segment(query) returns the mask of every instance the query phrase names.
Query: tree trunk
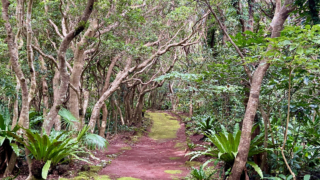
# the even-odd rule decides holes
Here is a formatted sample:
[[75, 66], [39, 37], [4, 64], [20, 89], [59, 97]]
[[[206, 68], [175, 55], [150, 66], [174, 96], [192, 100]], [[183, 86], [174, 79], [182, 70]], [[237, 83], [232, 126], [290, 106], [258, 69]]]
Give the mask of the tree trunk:
[[[39, 55], [39, 58], [41, 66], [41, 70], [46, 73], [46, 74], [41, 77], [42, 85], [42, 89], [43, 105], [43, 117], [45, 118], [47, 114], [47, 110], [49, 109], [48, 98], [48, 87], [46, 79], [47, 75], [46, 76], [47, 72], [47, 69], [45, 65], [45, 62], [42, 56], [43, 55]], [[38, 42], [36, 38], [35, 37], [35, 42], [36, 46], [40, 47]]]
[[88, 125], [90, 126], [90, 132], [93, 133], [96, 122], [99, 116], [101, 107], [104, 105], [104, 101], [109, 98], [112, 94], [114, 92], [115, 92], [120, 85], [123, 79], [127, 77], [130, 71], [129, 67], [130, 67], [132, 59], [130, 58], [129, 58], [126, 65], [125, 69], [117, 74], [114, 80], [110, 85], [110, 88], [103, 93], [103, 94], [96, 103], [93, 109], [90, 120]]
[[[60, 88], [59, 89], [60, 79], [60, 73], [58, 69], [56, 67], [55, 70], [55, 74], [53, 78], [53, 85], [54, 99], [53, 97], [54, 102], [53, 103], [58, 101]], [[61, 117], [58, 115], [57, 115], [54, 120], [54, 124], [55, 128], [56, 131], [60, 131], [61, 129]], [[45, 123], [46, 122], [42, 123], [45, 124]], [[46, 121], [46, 118], [45, 119]]]
[[106, 105], [104, 105], [103, 107], [102, 105], [103, 115], [100, 129], [99, 130], [99, 135], [104, 138], [105, 138], [105, 133], [107, 122], [108, 111]]
[[[258, 105], [261, 86], [262, 81], [265, 74], [270, 65], [268, 62], [268, 59], [263, 59], [260, 63], [252, 77], [252, 81], [251, 85], [250, 94], [245, 114], [243, 121], [241, 138], [237, 156], [231, 172], [230, 179], [232, 180], [236, 180], [240, 179], [240, 177], [243, 171], [247, 161], [251, 138], [251, 131], [253, 124], [254, 119]], [[285, 21], [289, 15], [294, 9], [291, 0], [286, 0], [284, 4], [281, 8], [278, 13], [276, 13], [272, 21], [271, 25], [272, 29], [272, 33], [271, 38], [279, 37]], [[280, 8], [278, 5], [276, 9]], [[270, 50], [270, 48], [267, 49]]]
[[[191, 90], [189, 90], [189, 117], [192, 117], [193, 115], [193, 101], [192, 97], [193, 95], [193, 91]], [[190, 84], [189, 87], [190, 89]]]
[[75, 87], [76, 91], [72, 88], [70, 88], [69, 109], [72, 114], [80, 121], [76, 122], [75, 123], [74, 130], [78, 131], [81, 127], [81, 122], [79, 110], [82, 105], [81, 101], [80, 103], [80, 98], [81, 76], [83, 69], [85, 61], [85, 50], [87, 50], [83, 47], [87, 44], [89, 39], [94, 36], [98, 28], [98, 20], [94, 19], [90, 24], [90, 26], [81, 39], [82, 40], [77, 43], [76, 48], [74, 54], [75, 58], [73, 67], [72, 72], [70, 78], [70, 84], [74, 87]]
[[16, 97], [14, 103], [13, 114], [12, 125], [12, 129], [16, 126], [19, 115], [19, 108], [18, 104], [19, 100], [18, 102], [19, 97], [20, 83], [17, 77], [16, 78], [17, 83], [16, 88], [16, 95], [15, 95]]
[[[25, 122], [29, 121], [29, 112], [28, 89], [26, 80], [20, 66], [19, 60], [18, 47], [14, 40], [14, 38], [11, 25], [9, 21], [9, 16], [8, 11], [10, 3], [8, 0], [2, 0], [2, 16], [5, 23], [4, 23], [7, 35], [7, 42], [10, 58], [11, 63], [14, 71], [18, 79], [21, 86], [22, 96], [22, 107], [20, 115], [18, 124], [23, 127], [25, 127]], [[5, 171], [4, 175], [5, 177], [11, 174], [12, 171], [17, 158], [16, 155], [12, 155], [9, 162], [8, 166]], [[23, 12], [21, 10], [20, 15], [22, 16]], [[25, 1], [19, 1], [23, 3]]]
[[170, 81], [168, 87], [169, 85], [170, 95], [171, 93], [170, 98], [170, 99], [172, 107], [172, 111], [175, 112], [176, 112], [176, 99], [175, 94], [173, 90], [173, 87], [174, 83], [170, 84]]
[[141, 93], [143, 94], [139, 94], [138, 101], [136, 105], [134, 117], [134, 121], [137, 126], [139, 126], [141, 124], [142, 118], [142, 111], [144, 104], [144, 99], [145, 93]]
[[122, 113], [121, 109], [116, 99], [114, 99], [114, 103], [119, 113], [122, 125], [126, 125], [125, 124]]
[[80, 116], [81, 124], [80, 128], [83, 128], [85, 124], [85, 116], [87, 109], [89, 101], [89, 98], [90, 92], [86, 90], [84, 90], [83, 95], [84, 100], [83, 101], [82, 110], [82, 114]]
[[68, 88], [70, 80], [70, 78], [69, 74], [67, 70], [67, 63], [65, 57], [66, 52], [72, 40], [83, 31], [90, 16], [92, 12], [95, 0], [88, 0], [87, 3], [86, 7], [80, 20], [75, 29], [70, 32], [64, 38], [59, 48], [58, 57], [59, 64], [60, 78], [61, 79], [59, 95], [58, 101], [54, 102], [53, 106], [47, 116], [44, 125], [44, 131], [49, 135], [52, 127], [55, 122], [54, 121], [62, 104], [66, 101], [66, 95]]

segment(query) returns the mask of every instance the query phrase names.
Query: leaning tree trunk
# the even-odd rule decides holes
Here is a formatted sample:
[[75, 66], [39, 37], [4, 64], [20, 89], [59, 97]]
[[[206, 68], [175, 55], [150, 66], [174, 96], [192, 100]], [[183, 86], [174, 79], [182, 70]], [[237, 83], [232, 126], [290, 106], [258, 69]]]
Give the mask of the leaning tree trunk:
[[[253, 124], [254, 119], [258, 105], [261, 86], [263, 78], [266, 72], [270, 65], [268, 62], [268, 59], [263, 59], [260, 63], [252, 77], [252, 81], [251, 85], [250, 94], [245, 114], [243, 121], [241, 138], [240, 141], [240, 145], [238, 149], [238, 153], [233, 166], [230, 177], [231, 180], [236, 180], [240, 179], [240, 177], [245, 167], [247, 160], [250, 146], [251, 136], [251, 132]], [[289, 15], [289, 13], [293, 11], [295, 7], [292, 4], [294, 3], [290, 0], [286, 0], [283, 6], [281, 8], [278, 0], [277, 1], [276, 13], [272, 21], [271, 25], [272, 29], [272, 33], [271, 38], [279, 37], [284, 23]], [[267, 49], [270, 50], [270, 47]]]
[[99, 99], [94, 106], [93, 109], [88, 126], [90, 127], [90, 128], [89, 132], [93, 134], [94, 130], [96, 123], [97, 119], [99, 118], [100, 110], [104, 104], [107, 99], [117, 90], [121, 83], [128, 75], [130, 71], [130, 68], [132, 60], [133, 59], [129, 58], [126, 65], [125, 69], [117, 74], [113, 82], [111, 83], [109, 88], [101, 95]]

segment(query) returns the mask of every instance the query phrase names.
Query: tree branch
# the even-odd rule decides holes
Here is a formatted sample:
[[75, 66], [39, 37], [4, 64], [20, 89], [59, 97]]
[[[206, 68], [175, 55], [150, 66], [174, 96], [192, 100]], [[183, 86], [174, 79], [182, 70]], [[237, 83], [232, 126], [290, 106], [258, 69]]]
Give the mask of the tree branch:
[[59, 68], [58, 64], [56, 60], [53, 56], [45, 54], [40, 48], [33, 45], [31, 45], [34, 50], [35, 50], [44, 57], [51, 60], [55, 65], [58, 70]]

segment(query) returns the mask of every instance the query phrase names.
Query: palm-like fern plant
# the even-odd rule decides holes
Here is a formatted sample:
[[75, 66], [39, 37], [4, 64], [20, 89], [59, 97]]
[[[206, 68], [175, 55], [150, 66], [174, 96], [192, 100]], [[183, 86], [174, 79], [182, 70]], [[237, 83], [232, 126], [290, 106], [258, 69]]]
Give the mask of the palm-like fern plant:
[[15, 138], [15, 140], [24, 145], [31, 153], [38, 164], [43, 164], [39, 167], [42, 169], [42, 175], [38, 175], [34, 173], [35, 177], [41, 177], [45, 179], [51, 164], [56, 165], [72, 158], [88, 162], [87, 161], [78, 157], [77, 154], [82, 153], [87, 153], [79, 144], [78, 139], [82, 138], [84, 134], [80, 134], [77, 138], [73, 138], [67, 135], [67, 132], [60, 133], [60, 134], [54, 137], [50, 137], [45, 134], [41, 136], [37, 133], [33, 133], [30, 129], [24, 129], [27, 139], [26, 141], [22, 138], [14, 133], [8, 132], [11, 136]]
[[85, 145], [87, 148], [92, 149], [103, 149], [107, 148], [108, 142], [102, 137], [96, 134], [94, 134], [88, 133], [89, 127], [90, 126], [85, 125], [82, 130], [78, 133], [78, 137], [77, 138], [80, 143]]
[[[192, 155], [192, 156], [191, 160], [202, 155], [205, 155], [210, 156], [216, 158], [225, 162], [226, 166], [225, 165], [225, 170], [229, 169], [233, 164], [238, 152], [238, 147], [240, 142], [241, 132], [238, 126], [237, 127], [236, 125], [233, 133], [229, 133], [224, 129], [226, 128], [222, 127], [223, 131], [219, 133], [215, 133], [214, 131], [209, 131], [212, 133], [205, 134], [210, 142], [214, 144], [217, 147], [207, 146], [205, 151], [197, 151], [189, 153], [188, 155]], [[267, 150], [259, 146], [263, 143], [264, 138], [264, 134], [261, 134], [257, 136], [251, 141], [249, 153], [248, 157], [252, 157], [254, 155], [259, 154], [266, 151]], [[248, 162], [247, 164], [251, 165], [258, 173], [261, 177], [263, 177], [261, 169], [253, 162]]]
[[[86, 124], [82, 129], [82, 130], [78, 132], [78, 137], [77, 137], [79, 142], [84, 145], [90, 149], [103, 149], [107, 147], [108, 143], [105, 139], [100, 136], [96, 134], [94, 134], [88, 133], [89, 128]], [[79, 122], [79, 120], [77, 118], [73, 116], [71, 112], [66, 109], [61, 109], [59, 112], [59, 114], [62, 118], [63, 119], [63, 123], [66, 127], [68, 129], [72, 129], [72, 126], [73, 128], [75, 122]]]
[[73, 115], [71, 112], [64, 108], [63, 108], [61, 109], [60, 109], [58, 113], [62, 118], [62, 125], [66, 127], [67, 130], [72, 130], [74, 126], [75, 123], [80, 121], [75, 117]]

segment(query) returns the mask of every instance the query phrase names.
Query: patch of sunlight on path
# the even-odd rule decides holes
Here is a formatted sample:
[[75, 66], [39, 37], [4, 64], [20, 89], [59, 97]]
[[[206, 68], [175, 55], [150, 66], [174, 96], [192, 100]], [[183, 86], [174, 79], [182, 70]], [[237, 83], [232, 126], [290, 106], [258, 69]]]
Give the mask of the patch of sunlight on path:
[[170, 114], [164, 113], [152, 112], [148, 112], [147, 115], [152, 119], [153, 123], [152, 127], [151, 128], [151, 132], [149, 133], [149, 137], [155, 140], [161, 140], [172, 139], [177, 138], [177, 132], [180, 127], [180, 125], [178, 121], [174, 117], [169, 115]]

